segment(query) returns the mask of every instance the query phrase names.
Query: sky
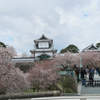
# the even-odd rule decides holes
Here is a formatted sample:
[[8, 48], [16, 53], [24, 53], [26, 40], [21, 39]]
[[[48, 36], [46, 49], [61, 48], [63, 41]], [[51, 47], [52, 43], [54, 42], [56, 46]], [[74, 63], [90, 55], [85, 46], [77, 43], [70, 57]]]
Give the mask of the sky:
[[43, 34], [47, 37], [53, 39], [54, 47], [58, 52], [56, 53], [59, 53], [61, 49], [63, 49], [69, 45], [72, 44], [78, 47], [80, 51], [93, 43], [95, 45], [100, 42], [100, 0], [0, 0], [0, 41], [6, 44], [6, 45], [13, 46], [17, 52], [18, 55], [22, 55], [20, 54], [26, 53], [30, 56], [30, 50], [34, 49], [34, 40], [40, 38]]

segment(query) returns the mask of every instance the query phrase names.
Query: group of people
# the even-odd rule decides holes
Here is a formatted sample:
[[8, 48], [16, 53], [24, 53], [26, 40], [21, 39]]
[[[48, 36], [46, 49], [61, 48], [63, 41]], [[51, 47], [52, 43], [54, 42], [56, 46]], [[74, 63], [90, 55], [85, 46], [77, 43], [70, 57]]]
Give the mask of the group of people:
[[80, 79], [79, 78], [79, 74], [81, 78], [82, 85], [85, 85], [85, 80], [88, 74], [88, 76], [90, 81], [93, 82], [94, 78], [94, 74], [98, 74], [100, 77], [100, 74], [99, 67], [93, 68], [94, 67], [90, 68], [84, 67], [80, 68], [76, 67], [75, 69], [74, 67], [75, 74], [77, 77], [77, 81], [78, 83]]

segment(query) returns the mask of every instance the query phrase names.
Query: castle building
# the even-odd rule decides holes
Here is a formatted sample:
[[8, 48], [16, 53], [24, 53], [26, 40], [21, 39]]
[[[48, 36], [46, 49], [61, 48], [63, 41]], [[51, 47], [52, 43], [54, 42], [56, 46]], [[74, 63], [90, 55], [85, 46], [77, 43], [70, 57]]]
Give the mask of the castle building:
[[100, 52], [100, 47], [97, 48], [97, 47], [92, 44], [88, 46], [82, 50], [82, 52], [89, 51], [91, 51]]
[[57, 51], [58, 50], [54, 49], [53, 42], [53, 40], [48, 38], [43, 34], [39, 39], [34, 40], [34, 49], [29, 51], [34, 55], [34, 60], [37, 61], [35, 60], [40, 60], [47, 59], [52, 60], [54, 56]]
[[12, 62], [13, 61], [18, 64], [20, 63], [21, 64], [25, 63], [23, 64], [28, 63], [32, 63], [37, 60], [41, 60], [46, 59], [52, 60], [54, 56], [57, 51], [58, 50], [54, 49], [53, 42], [53, 40], [48, 38], [43, 34], [39, 39], [34, 40], [35, 45], [34, 43], [34, 49], [29, 51], [35, 56], [33, 57], [26, 57], [16, 58], [12, 58]]

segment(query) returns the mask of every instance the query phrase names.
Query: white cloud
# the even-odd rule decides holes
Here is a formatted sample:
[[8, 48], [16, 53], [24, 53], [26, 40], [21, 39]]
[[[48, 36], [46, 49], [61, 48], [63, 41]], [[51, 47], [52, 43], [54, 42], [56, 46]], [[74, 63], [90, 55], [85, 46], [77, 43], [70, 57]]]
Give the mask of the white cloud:
[[29, 54], [29, 50], [34, 48], [33, 47], [33, 40], [38, 38], [43, 34], [44, 34], [48, 37], [53, 39], [54, 41], [54, 47], [59, 51], [64, 48], [71, 44], [74, 44], [81, 50], [93, 43], [95, 44], [96, 43], [100, 42], [100, 38], [99, 40], [100, 34], [100, 5], [100, 1], [98, 0], [62, 0], [64, 1], [58, 0], [10, 0], [0, 0], [0, 41], [4, 42], [6, 44], [13, 46], [19, 54], [25, 52]]

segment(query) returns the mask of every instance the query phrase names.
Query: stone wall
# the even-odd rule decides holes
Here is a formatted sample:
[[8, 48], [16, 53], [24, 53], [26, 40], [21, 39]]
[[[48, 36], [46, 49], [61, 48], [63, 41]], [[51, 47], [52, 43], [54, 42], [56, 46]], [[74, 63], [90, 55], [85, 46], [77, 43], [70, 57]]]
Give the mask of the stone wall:
[[48, 92], [43, 92], [29, 93], [20, 93], [12, 94], [0, 95], [0, 100], [13, 99], [27, 98], [31, 98], [42, 97], [47, 97], [56, 96], [60, 96], [60, 91], [50, 91]]

